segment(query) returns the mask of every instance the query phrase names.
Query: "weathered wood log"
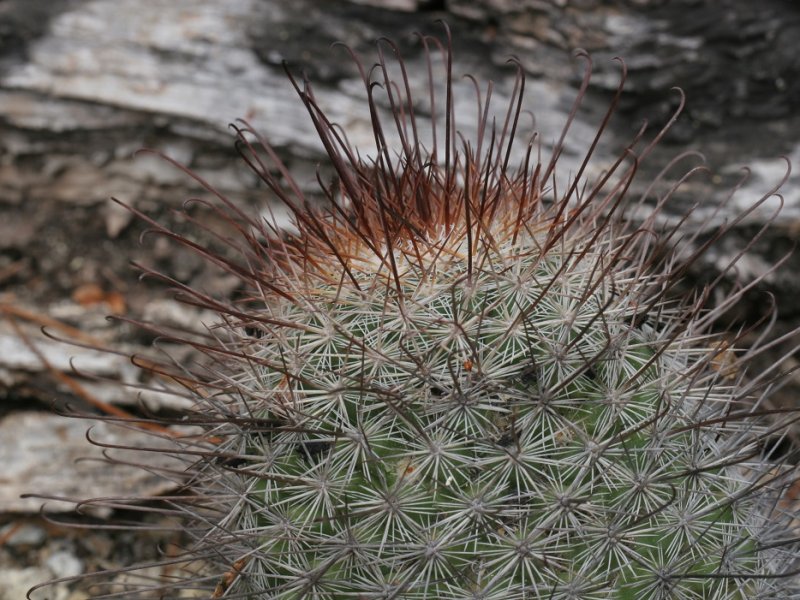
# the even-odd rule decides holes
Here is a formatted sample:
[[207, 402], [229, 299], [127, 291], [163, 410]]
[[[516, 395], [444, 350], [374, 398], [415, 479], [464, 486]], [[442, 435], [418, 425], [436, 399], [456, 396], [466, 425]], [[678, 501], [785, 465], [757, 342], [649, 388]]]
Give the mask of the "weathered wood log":
[[[444, 34], [436, 18], [447, 18], [453, 33], [455, 71], [495, 81], [495, 104], [501, 108], [512, 94], [515, 71], [508, 58], [515, 55], [528, 76], [525, 108], [533, 113], [545, 144], [552, 143], [571, 106], [583, 65], [570, 54], [579, 46], [591, 51], [594, 61], [593, 89], [576, 121], [560, 164], [564, 172], [574, 170], [620, 78], [620, 66], [611, 57], [625, 56], [629, 77], [619, 114], [598, 150], [600, 165], [613, 159], [646, 116], [658, 127], [672, 114], [680, 98], [668, 88], [680, 85], [689, 95], [686, 113], [667, 137], [661, 153], [641, 169], [645, 182], [667, 162], [667, 156], [692, 147], [704, 153], [718, 177], [690, 181], [678, 201], [715, 203], [736, 178], [738, 165], [751, 164], [752, 175], [722, 218], [732, 218], [781, 178], [785, 167], [779, 155], [800, 159], [796, 138], [800, 117], [793, 109], [800, 94], [798, 55], [800, 12], [792, 3], [764, 0], [756, 6], [746, 0], [698, 1], [561, 2], [490, 0], [363, 0], [333, 5], [325, 0], [264, 1], [155, 0], [144, 5], [137, 0], [77, 0], [69, 2], [6, 0], [0, 10], [0, 283], [5, 287], [4, 303], [34, 305], [86, 330], [100, 327], [82, 292], [88, 285], [124, 297], [123, 311], [135, 317], [170, 303], [163, 288], [138, 285], [127, 262], [137, 260], [222, 295], [233, 293], [238, 281], [213, 271], [196, 258], [156, 242], [147, 249], [137, 245], [143, 226], [108, 198], [114, 196], [155, 217], [169, 221], [169, 208], [202, 191], [188, 176], [153, 155], [132, 156], [142, 146], [164, 152], [202, 175], [227, 197], [260, 211], [270, 200], [255, 178], [236, 158], [227, 124], [243, 116], [264, 132], [304, 188], [313, 193], [321, 150], [305, 109], [284, 73], [283, 60], [297, 76], [305, 69], [319, 101], [367, 155], [374, 146], [358, 70], [343, 49], [330, 46], [339, 39], [364, 56], [368, 67], [374, 59], [374, 41], [383, 35], [396, 40], [407, 61], [413, 86], [425, 90], [427, 74], [415, 31]], [[800, 222], [800, 185], [794, 176], [782, 190], [787, 207], [745, 265], [755, 272], [766, 270], [790, 248]], [[784, 319], [797, 320], [800, 260], [796, 254], [769, 279]], [[44, 402], [58, 391], [25, 384], [35, 371], [0, 358], [7, 396], [22, 393]], [[757, 227], [771, 216], [772, 201], [721, 247], [708, 273], [742, 248]], [[116, 328], [104, 333], [109, 344], [120, 339], [147, 345], [152, 339], [132, 328]], [[467, 113], [476, 106], [471, 82], [456, 89], [456, 111]], [[197, 207], [198, 219], [218, 229], [210, 214]], [[471, 120], [462, 117], [458, 125], [469, 131]], [[763, 302], [756, 295], [745, 313]], [[186, 308], [187, 321], [201, 321]]]

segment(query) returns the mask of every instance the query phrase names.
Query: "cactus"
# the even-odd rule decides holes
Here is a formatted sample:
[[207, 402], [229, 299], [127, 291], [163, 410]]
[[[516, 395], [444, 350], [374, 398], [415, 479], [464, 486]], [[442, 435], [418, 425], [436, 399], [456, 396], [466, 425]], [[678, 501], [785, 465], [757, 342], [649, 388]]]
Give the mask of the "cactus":
[[[688, 299], [675, 290], [685, 272], [730, 225], [708, 239], [663, 223], [664, 196], [654, 204], [628, 198], [636, 172], [664, 131], [648, 144], [639, 133], [617, 162], [591, 178], [587, 165], [614, 109], [622, 84], [578, 172], [564, 181], [558, 165], [570, 122], [547, 160], [535, 139], [519, 140], [524, 81], [521, 70], [512, 102], [496, 123], [489, 117], [490, 94], [478, 98], [477, 136], [467, 142], [456, 133], [449, 50], [445, 51], [445, 91], [424, 109], [412, 100], [404, 68], [390, 68], [380, 50], [376, 82], [364, 75], [376, 144], [373, 158], [363, 158], [321, 111], [308, 84], [291, 79], [330, 158], [337, 186], [321, 186], [329, 205], [313, 209], [267, 142], [244, 123], [237, 130], [243, 158], [294, 214], [297, 232], [280, 235], [267, 221], [247, 217], [223, 199], [220, 216], [239, 223], [238, 262], [198, 248], [249, 284], [250, 296], [229, 306], [171, 280], [191, 302], [218, 310], [224, 325], [211, 342], [188, 341], [216, 359], [218, 367], [189, 386], [197, 403], [194, 420], [206, 428], [205, 442], [181, 448], [192, 461], [187, 486], [192, 495], [166, 499], [165, 511], [185, 515], [193, 541], [186, 558], [187, 579], [142, 580], [129, 597], [181, 597], [182, 590], [199, 587], [213, 598], [350, 599], [739, 599], [800, 597], [795, 578], [800, 546], [785, 496], [798, 476], [795, 467], [769, 460], [765, 441], [785, 434], [787, 425], [763, 418], [775, 372], [748, 376], [747, 363], [760, 349], [740, 350], [710, 333], [722, 315], [751, 286], [741, 286], [712, 308], [707, 299], [724, 277]], [[416, 116], [429, 110], [435, 128], [426, 139]], [[589, 67], [574, 110], [585, 95]], [[191, 247], [193, 242], [152, 225]]]

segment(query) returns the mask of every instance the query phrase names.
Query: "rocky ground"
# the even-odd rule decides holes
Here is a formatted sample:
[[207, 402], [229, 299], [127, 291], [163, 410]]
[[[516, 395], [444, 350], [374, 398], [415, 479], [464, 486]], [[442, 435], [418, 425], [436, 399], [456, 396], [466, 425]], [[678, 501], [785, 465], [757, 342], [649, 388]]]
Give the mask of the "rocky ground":
[[[443, 33], [434, 20], [445, 17], [453, 31], [454, 71], [494, 80], [497, 107], [510, 99], [515, 76], [507, 57], [515, 55], [527, 74], [527, 104], [546, 140], [553, 140], [576, 92], [582, 66], [570, 52], [581, 46], [594, 56], [595, 81], [561, 160], [565, 171], [574, 169], [620, 77], [616, 55], [625, 57], [630, 75], [619, 113], [599, 149], [598, 165], [608, 164], [646, 116], [658, 128], [679, 103], [671, 86], [681, 86], [689, 97], [684, 115], [640, 174], [646, 182], [674, 155], [690, 148], [703, 153], [714, 175], [689, 182], [674, 201], [709, 206], [722, 199], [746, 163], [752, 174], [719, 218], [733, 218], [785, 176], [785, 155], [796, 168], [799, 161], [800, 101], [800, 11], [792, 2], [731, 0], [524, 2], [450, 0], [267, 1], [7, 0], [0, 1], [0, 322], [0, 600], [19, 600], [31, 584], [149, 560], [180, 542], [172, 536], [138, 535], [103, 528], [112, 510], [75, 511], [75, 503], [20, 496], [26, 494], [75, 498], [133, 494], [158, 496], [174, 488], [171, 483], [135, 469], [108, 471], [101, 450], [86, 442], [86, 420], [61, 418], [60, 412], [179, 414], [185, 405], [163, 382], [145, 381], [124, 354], [154, 357], [167, 353], [189, 361], [187, 350], [160, 343], [127, 319], [144, 319], [192, 329], [214, 317], [177, 303], [163, 284], [138, 278], [132, 260], [225, 298], [236, 292], [239, 282], [158, 238], [139, 238], [147, 226], [109, 198], [115, 197], [182, 232], [190, 227], [170, 212], [188, 198], [203, 193], [197, 183], [153, 154], [133, 156], [140, 147], [162, 151], [199, 173], [234, 202], [250, 211], [266, 210], [268, 195], [236, 156], [227, 123], [244, 116], [267, 135], [305, 190], [313, 193], [321, 149], [281, 65], [286, 59], [295, 73], [305, 69], [327, 114], [346, 128], [357, 147], [369, 148], [370, 130], [355, 67], [343, 51], [329, 49], [337, 39], [373, 59], [375, 39], [384, 34], [398, 41], [416, 86], [425, 86], [426, 71], [412, 32]], [[792, 175], [783, 187], [784, 210], [773, 218], [774, 201], [746, 221], [686, 281], [687, 290], [702, 283], [769, 221], [768, 232], [741, 265], [740, 283], [764, 271], [786, 254], [789, 258], [730, 315], [738, 322], [756, 322], [773, 296], [781, 315], [771, 335], [779, 335], [800, 323], [800, 256], [793, 250], [800, 230], [800, 178]], [[31, 594], [35, 600], [75, 600], [91, 596], [88, 585], [65, 582]], [[132, 446], [145, 444], [143, 431], [113, 430], [101, 423], [92, 430], [92, 438]], [[800, 382], [794, 378], [777, 396], [779, 403], [795, 406]], [[197, 205], [192, 214], [212, 231], [225, 232], [210, 212]], [[123, 387], [119, 383], [164, 385], [161, 394]], [[785, 352], [785, 344], [763, 358], [768, 365]], [[121, 355], [88, 350], [88, 346], [119, 350]], [[471, 98], [467, 79], [458, 97]]]

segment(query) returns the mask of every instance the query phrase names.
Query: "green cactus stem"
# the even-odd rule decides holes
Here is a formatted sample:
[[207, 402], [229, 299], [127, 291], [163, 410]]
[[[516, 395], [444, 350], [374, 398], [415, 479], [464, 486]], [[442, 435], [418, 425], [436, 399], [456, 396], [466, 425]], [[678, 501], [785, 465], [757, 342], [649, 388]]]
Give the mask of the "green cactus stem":
[[[195, 374], [196, 421], [206, 425], [207, 442], [183, 450], [196, 460], [187, 473], [191, 496], [166, 499], [167, 510], [185, 515], [192, 537], [185, 578], [146, 581], [124, 592], [131, 598], [178, 598], [190, 588], [205, 588], [206, 597], [312, 600], [742, 599], [800, 597], [796, 577], [800, 545], [785, 494], [797, 478], [796, 467], [767, 460], [764, 440], [785, 433], [785, 426], [762, 418], [773, 375], [748, 378], [747, 361], [759, 351], [726, 346], [710, 333], [721, 314], [745, 292], [743, 285], [711, 309], [708, 288], [691, 298], [675, 297], [675, 285], [711, 243], [659, 224], [666, 198], [629, 198], [638, 167], [664, 133], [645, 143], [642, 130], [614, 164], [586, 167], [620, 97], [621, 85], [579, 170], [568, 177], [559, 164], [571, 119], [551, 153], [521, 132], [524, 80], [521, 68], [512, 102], [495, 122], [490, 116], [490, 94], [477, 93], [477, 136], [463, 139], [456, 129], [449, 52], [445, 52], [444, 91], [427, 107], [412, 100], [402, 61], [390, 64], [381, 50], [377, 67], [363, 78], [376, 142], [371, 157], [357, 152], [320, 109], [308, 84], [291, 79], [327, 152], [337, 185], [322, 188], [330, 203], [313, 209], [267, 142], [244, 123], [237, 128], [242, 155], [276, 197], [292, 210], [297, 232], [279, 235], [266, 220], [245, 217], [223, 201], [221, 218], [241, 222], [237, 263], [211, 256], [245, 282], [251, 295], [239, 304], [224, 304], [173, 281], [190, 302], [217, 309], [224, 325], [214, 344], [194, 344], [219, 362], [214, 374]], [[416, 115], [431, 114], [434, 130], [425, 138]], [[574, 111], [585, 95], [589, 66]]]

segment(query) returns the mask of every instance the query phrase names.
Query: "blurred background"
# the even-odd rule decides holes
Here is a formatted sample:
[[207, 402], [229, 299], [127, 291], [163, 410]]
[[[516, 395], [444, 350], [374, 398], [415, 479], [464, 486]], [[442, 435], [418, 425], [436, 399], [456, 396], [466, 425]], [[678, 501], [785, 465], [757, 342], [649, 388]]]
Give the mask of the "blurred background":
[[[690, 180], [674, 197], [668, 216], [697, 203], [699, 219], [726, 197], [749, 165], [749, 177], [715, 219], [686, 225], [709, 229], [735, 218], [787, 176], [787, 162], [800, 169], [800, 7], [791, 0], [356, 0], [0, 0], [0, 317], [0, 600], [18, 600], [36, 582], [150, 559], [174, 541], [99, 529], [109, 512], [75, 513], [75, 503], [19, 497], [26, 493], [78, 498], [109, 495], [159, 495], [171, 489], [166, 483], [137, 469], [109, 470], [86, 439], [86, 422], [57, 415], [65, 409], [108, 415], [142, 413], [180, 414], [184, 404], [168, 395], [127, 390], [116, 382], [147, 383], [124, 355], [91, 351], [93, 345], [145, 356], [166, 352], [179, 357], [187, 350], [167, 347], [126, 319], [152, 320], [180, 328], [198, 327], [214, 317], [176, 302], [165, 285], [151, 279], [139, 280], [133, 261], [225, 299], [237, 293], [239, 281], [155, 236], [140, 238], [148, 226], [110, 198], [114, 197], [179, 232], [191, 226], [171, 211], [192, 197], [209, 197], [196, 180], [152, 154], [135, 154], [141, 147], [160, 151], [192, 169], [233, 202], [251, 212], [267, 211], [271, 196], [236, 155], [229, 123], [244, 117], [268, 138], [309, 198], [318, 198], [316, 172], [323, 151], [282, 65], [311, 79], [317, 100], [368, 155], [371, 131], [357, 67], [336, 41], [344, 42], [372, 66], [378, 37], [394, 39], [406, 60], [413, 86], [426, 95], [427, 73], [417, 32], [443, 37], [442, 18], [452, 30], [455, 73], [495, 82], [495, 104], [501, 112], [512, 95], [515, 79], [512, 55], [526, 72], [525, 122], [541, 131], [544, 149], [553, 143], [572, 106], [586, 64], [573, 53], [582, 47], [593, 57], [593, 81], [559, 165], [574, 172], [620, 81], [620, 56], [629, 69], [625, 90], [593, 164], [596, 172], [612, 163], [646, 118], [656, 132], [678, 108], [682, 88], [687, 98], [683, 114], [639, 173], [638, 192], [673, 158], [690, 150], [702, 154], [711, 172]], [[800, 178], [792, 173], [781, 189], [785, 208], [775, 217], [775, 197], [747, 218], [686, 276], [685, 289], [700, 289], [767, 224], [767, 230], [726, 283], [733, 287], [771, 271], [730, 314], [731, 324], [753, 325], [777, 306], [779, 317], [769, 336], [777, 337], [800, 324], [800, 257], [794, 249], [800, 230]], [[33, 595], [34, 599], [75, 600], [90, 597], [84, 585], [64, 583]], [[100, 424], [91, 435], [134, 446], [146, 443], [140, 431], [108, 432]], [[194, 206], [191, 215], [212, 232], [225, 232], [210, 210]], [[798, 379], [793, 377], [775, 398], [782, 405], [797, 406]], [[700, 158], [688, 155], [686, 165], [666, 174], [666, 188]], [[456, 93], [474, 106], [471, 82], [459, 78]], [[785, 355], [783, 343], [762, 358], [767, 365]], [[93, 526], [90, 530], [64, 528], [53, 519]], [[467, 134], [473, 127], [467, 117], [458, 117]]]

